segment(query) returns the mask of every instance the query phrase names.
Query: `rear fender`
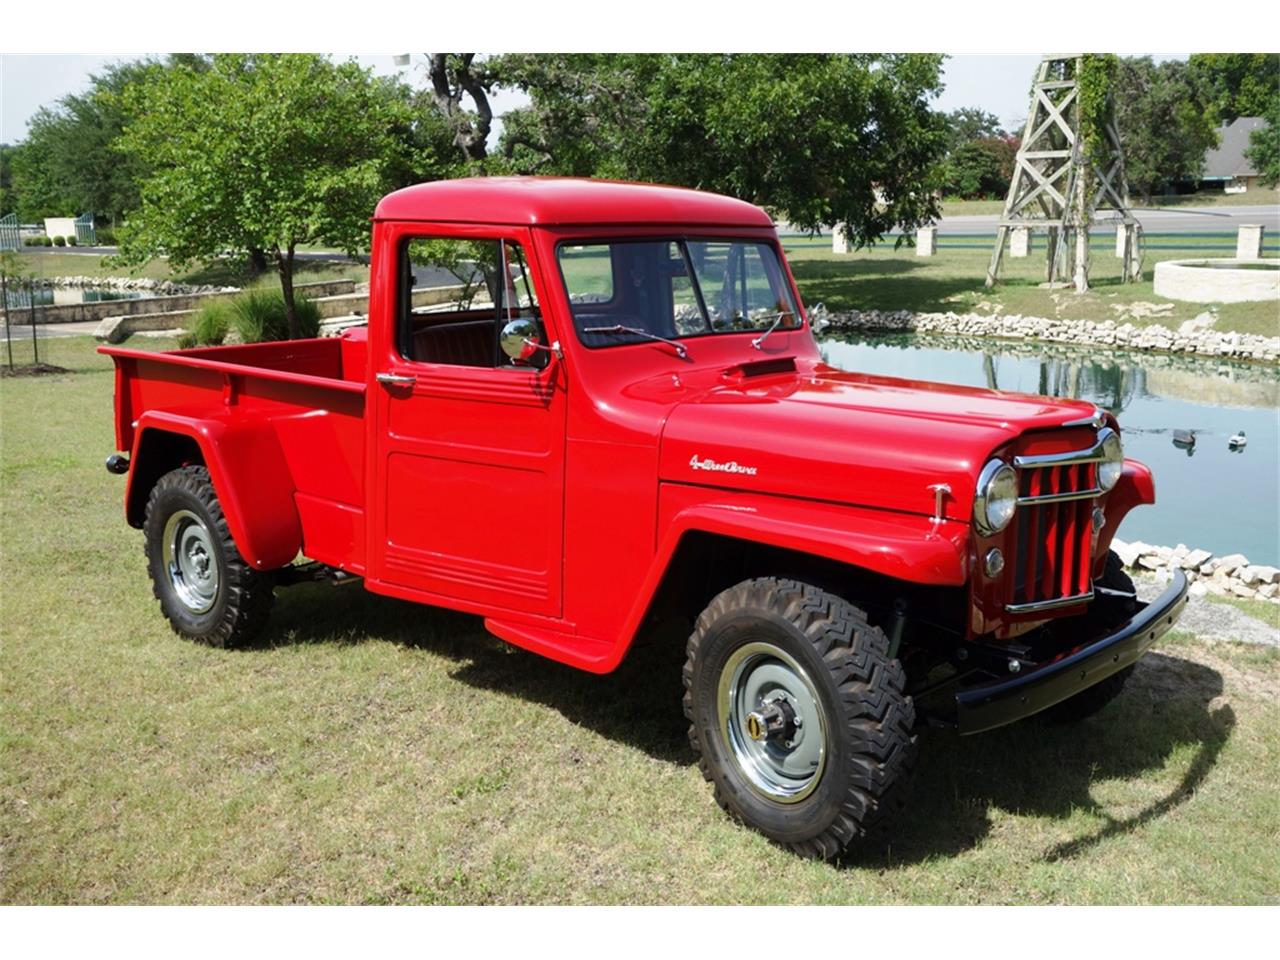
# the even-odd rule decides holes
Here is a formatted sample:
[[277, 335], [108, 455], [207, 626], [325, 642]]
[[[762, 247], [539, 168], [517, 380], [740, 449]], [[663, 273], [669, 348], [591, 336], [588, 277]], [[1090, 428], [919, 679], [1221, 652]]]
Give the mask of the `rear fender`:
[[272, 570], [292, 563], [302, 545], [301, 526], [294, 500], [295, 487], [271, 422], [246, 418], [188, 417], [168, 412], [150, 411], [140, 416], [134, 436], [126, 500], [126, 515], [131, 526], [142, 527], [150, 491], [160, 476], [191, 461], [190, 451], [195, 448], [208, 471], [240, 555], [257, 570]]

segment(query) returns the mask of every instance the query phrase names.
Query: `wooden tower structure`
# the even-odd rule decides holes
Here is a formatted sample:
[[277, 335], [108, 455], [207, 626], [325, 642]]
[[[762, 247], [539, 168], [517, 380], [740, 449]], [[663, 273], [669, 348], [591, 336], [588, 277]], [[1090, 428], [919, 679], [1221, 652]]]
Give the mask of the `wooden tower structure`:
[[1115, 121], [1113, 104], [1108, 92], [1102, 147], [1093, 157], [1087, 156], [1081, 133], [1079, 80], [1085, 55], [1080, 54], [1043, 56], [1035, 74], [1029, 111], [986, 278], [986, 287], [996, 284], [1011, 235], [1028, 250], [1031, 236], [1039, 230], [1047, 233], [1046, 281], [1051, 285], [1073, 284], [1078, 293], [1088, 289], [1090, 227], [1096, 224], [1114, 222], [1117, 230], [1117, 256], [1123, 259], [1122, 281], [1127, 283], [1141, 278], [1140, 226], [1130, 210], [1121, 143]]

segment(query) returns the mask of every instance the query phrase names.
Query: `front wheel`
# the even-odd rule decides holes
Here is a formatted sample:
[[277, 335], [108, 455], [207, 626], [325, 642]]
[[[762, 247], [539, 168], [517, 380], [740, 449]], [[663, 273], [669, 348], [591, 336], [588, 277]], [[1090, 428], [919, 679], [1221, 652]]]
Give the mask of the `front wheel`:
[[254, 570], [243, 558], [235, 545], [206, 467], [186, 466], [163, 475], [150, 493], [144, 524], [145, 549], [154, 593], [174, 632], [186, 638], [218, 647], [236, 646], [249, 640], [265, 624], [273, 599], [273, 575]]
[[899, 661], [888, 656], [888, 640], [856, 606], [813, 586], [789, 580], [763, 578], [743, 582], [719, 594], [699, 618], [686, 650], [684, 709], [691, 724], [690, 739], [719, 804], [737, 818], [800, 855], [832, 858], [899, 806], [916, 756], [913, 702], [904, 692], [905, 676]]

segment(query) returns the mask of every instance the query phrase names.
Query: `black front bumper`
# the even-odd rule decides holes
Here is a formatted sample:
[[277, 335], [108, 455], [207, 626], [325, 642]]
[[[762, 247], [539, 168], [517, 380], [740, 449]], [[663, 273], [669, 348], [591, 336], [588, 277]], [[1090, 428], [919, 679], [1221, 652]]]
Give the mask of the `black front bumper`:
[[1050, 707], [1099, 682], [1138, 660], [1177, 620], [1185, 607], [1188, 583], [1182, 571], [1175, 571], [1171, 586], [1113, 633], [1098, 639], [1061, 660], [1048, 663], [1008, 679], [965, 689], [956, 694], [959, 733], [964, 734], [978, 733], [1010, 723]]

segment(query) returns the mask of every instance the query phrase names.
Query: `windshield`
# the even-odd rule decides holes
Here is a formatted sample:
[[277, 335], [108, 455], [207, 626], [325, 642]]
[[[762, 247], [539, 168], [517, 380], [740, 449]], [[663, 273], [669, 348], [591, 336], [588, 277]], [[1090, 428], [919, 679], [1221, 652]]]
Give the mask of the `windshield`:
[[588, 347], [603, 347], [662, 338], [673, 339], [721, 333], [797, 328], [802, 323], [775, 249], [769, 243], [752, 241], [665, 239], [560, 245], [559, 261], [579, 338]]

